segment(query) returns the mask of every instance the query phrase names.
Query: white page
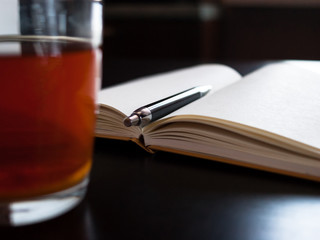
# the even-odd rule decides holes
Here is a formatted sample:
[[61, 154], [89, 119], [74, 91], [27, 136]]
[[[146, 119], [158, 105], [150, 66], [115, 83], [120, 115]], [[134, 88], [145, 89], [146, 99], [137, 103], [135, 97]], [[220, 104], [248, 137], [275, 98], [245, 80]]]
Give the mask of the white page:
[[[196, 102], [193, 109], [192, 114], [205, 115], [230, 121], [257, 128], [304, 143], [313, 147], [320, 148], [320, 74], [315, 71], [310, 71], [303, 67], [299, 67], [298, 62], [291, 64], [287, 62], [268, 66], [250, 74], [238, 82], [225, 88], [208, 98], [202, 99]], [[191, 114], [181, 109], [173, 114]], [[317, 64], [313, 63], [313, 67], [320, 69], [320, 63]]]
[[[212, 90], [204, 98], [217, 91], [241, 79], [240, 74], [227, 66], [215, 64], [207, 64], [183, 69], [155, 75], [150, 77], [145, 77], [134, 81], [109, 88], [100, 91], [98, 95], [98, 103], [106, 104], [115, 108], [127, 115], [131, 114], [136, 109], [140, 107], [172, 95], [196, 86], [203, 85], [212, 85]], [[196, 101], [188, 105], [189, 106], [198, 101]]]

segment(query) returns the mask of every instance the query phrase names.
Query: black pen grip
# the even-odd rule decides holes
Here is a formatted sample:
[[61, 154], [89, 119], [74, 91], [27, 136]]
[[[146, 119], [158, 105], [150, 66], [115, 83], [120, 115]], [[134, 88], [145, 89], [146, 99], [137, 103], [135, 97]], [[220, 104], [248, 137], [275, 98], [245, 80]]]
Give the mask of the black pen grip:
[[150, 110], [152, 114], [152, 118], [151, 121], [153, 121], [163, 117], [186, 105], [200, 98], [201, 97], [201, 93], [197, 92], [196, 93], [176, 99], [176, 100], [166, 104], [154, 104], [150, 106], [145, 106]]

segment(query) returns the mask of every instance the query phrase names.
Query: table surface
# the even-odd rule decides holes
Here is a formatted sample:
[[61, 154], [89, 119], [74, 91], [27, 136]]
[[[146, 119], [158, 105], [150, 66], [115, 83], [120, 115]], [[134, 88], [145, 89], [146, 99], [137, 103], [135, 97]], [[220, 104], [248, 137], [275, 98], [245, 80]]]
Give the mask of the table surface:
[[[23, 227], [0, 227], [0, 239], [73, 239], [78, 240], [99, 239], [220, 239], [268, 240], [273, 239], [320, 239], [320, 200], [319, 183], [264, 172], [196, 158], [161, 152], [151, 155], [133, 143], [106, 139], [95, 139], [94, 162], [87, 196], [79, 206], [66, 214], [50, 221]], [[104, 63], [104, 86], [140, 76], [193, 65], [193, 62], [169, 61], [162, 63], [158, 61], [126, 61], [120, 60]], [[264, 64], [256, 62], [237, 63], [228, 63], [244, 74]]]

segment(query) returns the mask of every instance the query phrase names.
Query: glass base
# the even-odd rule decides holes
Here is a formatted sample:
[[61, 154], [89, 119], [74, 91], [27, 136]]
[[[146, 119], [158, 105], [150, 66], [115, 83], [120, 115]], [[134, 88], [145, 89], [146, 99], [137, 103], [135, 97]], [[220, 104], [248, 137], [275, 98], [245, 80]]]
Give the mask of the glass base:
[[88, 178], [85, 178], [82, 182], [71, 188], [62, 191], [47, 195], [35, 198], [27, 199], [24, 200], [6, 203], [0, 203], [0, 224], [10, 226], [21, 226], [40, 222], [54, 218], [65, 213], [73, 208], [81, 202], [85, 195], [88, 182]]

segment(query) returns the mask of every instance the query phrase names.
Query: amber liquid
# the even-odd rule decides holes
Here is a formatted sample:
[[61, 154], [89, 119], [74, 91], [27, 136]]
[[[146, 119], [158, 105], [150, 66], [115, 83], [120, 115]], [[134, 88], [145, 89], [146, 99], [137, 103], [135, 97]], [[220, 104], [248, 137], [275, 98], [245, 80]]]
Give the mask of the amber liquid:
[[46, 47], [42, 44], [27, 42], [26, 46], [22, 46], [22, 54], [0, 54], [0, 202], [20, 198], [27, 198], [51, 193], [71, 187], [85, 178], [90, 170], [92, 158], [93, 137], [95, 117], [95, 98], [97, 71], [98, 63], [97, 58], [98, 50], [91, 49], [71, 42], [64, 43], [62, 48], [59, 44], [44, 43], [50, 46]]

